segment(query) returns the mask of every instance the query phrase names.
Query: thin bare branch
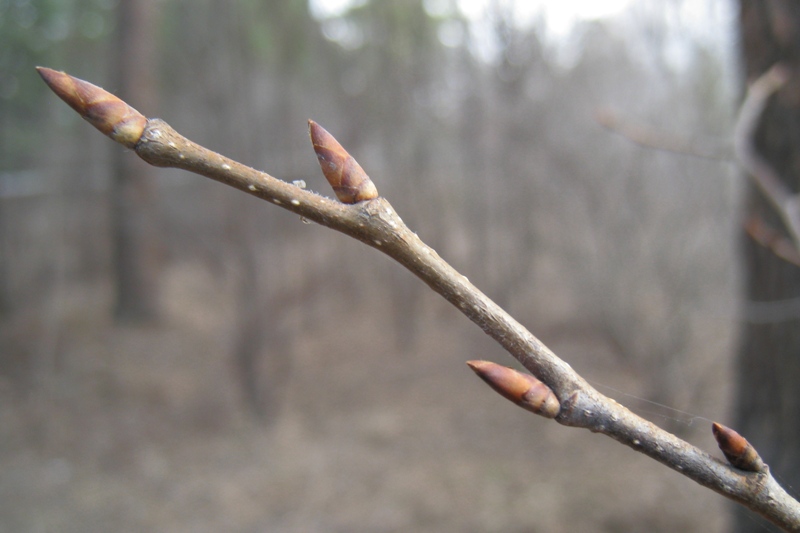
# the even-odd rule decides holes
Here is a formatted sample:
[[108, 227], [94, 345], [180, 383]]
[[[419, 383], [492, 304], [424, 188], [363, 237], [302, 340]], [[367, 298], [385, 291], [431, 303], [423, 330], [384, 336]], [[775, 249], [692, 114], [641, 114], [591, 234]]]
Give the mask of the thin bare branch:
[[[323, 197], [226, 158], [184, 138], [161, 119], [149, 119], [133, 149], [142, 159], [156, 166], [180, 168], [219, 181], [279, 206], [305, 218], [341, 232], [387, 254], [412, 272], [480, 327], [553, 392], [561, 407], [554, 419], [564, 425], [584, 428], [607, 435], [679, 472], [700, 484], [746, 506], [787, 531], [800, 531], [800, 504], [782, 489], [768, 471], [748, 472], [734, 468], [636, 415], [610, 398], [603, 396], [518, 322], [456, 271], [406, 226], [387, 200], [381, 197], [350, 204], [346, 204]], [[40, 73], [59, 96], [68, 101], [77, 99], [75, 92], [63, 94], [55, 87], [70, 86], [64, 80], [68, 75], [40, 67]], [[116, 125], [93, 122], [104, 133]], [[72, 106], [86, 118], [87, 110], [78, 105]]]
[[780, 179], [771, 165], [759, 154], [754, 142], [754, 135], [767, 102], [772, 95], [785, 84], [789, 76], [789, 70], [781, 65], [776, 65], [750, 85], [746, 98], [741, 107], [734, 131], [733, 155], [728, 147], [715, 143], [698, 141], [656, 130], [649, 126], [632, 122], [622, 117], [615, 111], [607, 108], [599, 109], [595, 114], [595, 120], [603, 127], [642, 147], [683, 155], [715, 160], [726, 161], [734, 155], [769, 201], [788, 229], [792, 243], [771, 238], [768, 244], [762, 239], [764, 232], [752, 232], [753, 227], [749, 220], [744, 228], [757, 242], [773, 250], [779, 257], [796, 264], [800, 255], [800, 195], [792, 194]]
[[791, 240], [786, 237], [785, 234], [771, 227], [760, 217], [752, 215], [744, 221], [744, 227], [745, 231], [757, 244], [770, 250], [777, 256], [786, 261], [795, 265], [800, 266], [800, 251]]
[[770, 97], [785, 84], [790, 75], [788, 68], [780, 64], [776, 64], [751, 84], [741, 108], [734, 131], [734, 144], [737, 157], [742, 165], [771, 204], [786, 226], [796, 249], [800, 249], [800, 195], [793, 194], [784, 184], [772, 165], [762, 157], [755, 146], [754, 137], [763, 112]]
[[597, 123], [612, 132], [642, 147], [668, 152], [680, 155], [720, 161], [729, 161], [732, 157], [731, 148], [725, 144], [711, 138], [699, 139], [689, 139], [684, 136], [672, 134], [663, 131], [659, 131], [647, 125], [634, 122], [623, 117], [617, 112], [608, 108], [597, 109], [594, 116]]

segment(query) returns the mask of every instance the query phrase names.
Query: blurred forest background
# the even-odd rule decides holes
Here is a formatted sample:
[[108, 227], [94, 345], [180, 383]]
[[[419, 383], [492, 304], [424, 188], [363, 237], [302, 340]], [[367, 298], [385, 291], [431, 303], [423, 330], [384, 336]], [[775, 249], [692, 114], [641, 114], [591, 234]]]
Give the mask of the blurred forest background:
[[[474, 377], [463, 361], [482, 358], [512, 364], [498, 346], [412, 276], [370, 248], [222, 185], [175, 170], [152, 169], [90, 127], [49, 91], [33, 69], [39, 64], [62, 70], [117, 93], [147, 116], [163, 118], [185, 136], [242, 162], [330, 196], [307, 137], [308, 117], [325, 126], [359, 162], [412, 229], [601, 390], [648, 418], [713, 452], [709, 420], [729, 421], [738, 315], [738, 205], [743, 179], [731, 157], [729, 142], [738, 99], [737, 7], [733, 1], [637, 1], [608, 18], [579, 17], [566, 21], [541, 8], [525, 13], [511, 1], [362, 1], [341, 4], [284, 0], [0, 0], [0, 528], [4, 531], [286, 531], [726, 531], [728, 507], [724, 499], [604, 437], [564, 428], [510, 406]], [[599, 118], [654, 135], [666, 146], [680, 145], [695, 155], [645, 148], [600, 125]]]

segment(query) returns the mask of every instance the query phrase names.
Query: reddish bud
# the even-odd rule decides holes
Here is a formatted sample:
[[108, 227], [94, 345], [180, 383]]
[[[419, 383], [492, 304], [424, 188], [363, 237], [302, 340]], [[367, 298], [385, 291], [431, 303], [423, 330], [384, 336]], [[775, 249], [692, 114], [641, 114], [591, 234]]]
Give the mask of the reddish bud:
[[97, 86], [64, 73], [43, 67], [36, 68], [43, 79], [56, 94], [86, 120], [107, 136], [129, 148], [134, 148], [144, 130], [147, 120], [142, 114], [117, 97]]
[[333, 189], [337, 197], [342, 203], [351, 204], [376, 198], [378, 194], [376, 187], [358, 163], [336, 140], [330, 133], [313, 121], [309, 119], [309, 131], [312, 144], [317, 156], [323, 173]]
[[467, 361], [468, 365], [474, 372], [497, 392], [510, 401], [527, 410], [548, 418], [555, 418], [560, 410], [560, 403], [550, 388], [534, 377], [528, 374], [521, 373], [513, 369], [487, 361]]
[[753, 446], [743, 437], [735, 431], [715, 422], [712, 425], [712, 432], [721, 450], [730, 463], [735, 467], [743, 470], [755, 472], [762, 472], [766, 470], [765, 464]]

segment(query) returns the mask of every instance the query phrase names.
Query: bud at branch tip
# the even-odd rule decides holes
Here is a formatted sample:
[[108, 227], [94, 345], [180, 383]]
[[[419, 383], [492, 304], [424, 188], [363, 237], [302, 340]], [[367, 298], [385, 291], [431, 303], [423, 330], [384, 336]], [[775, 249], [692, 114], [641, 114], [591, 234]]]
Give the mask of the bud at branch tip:
[[59, 71], [43, 67], [36, 67], [38, 72], [53, 92], [95, 127], [113, 140], [130, 148], [134, 148], [143, 133], [147, 120], [143, 115], [119, 98], [97, 86]]

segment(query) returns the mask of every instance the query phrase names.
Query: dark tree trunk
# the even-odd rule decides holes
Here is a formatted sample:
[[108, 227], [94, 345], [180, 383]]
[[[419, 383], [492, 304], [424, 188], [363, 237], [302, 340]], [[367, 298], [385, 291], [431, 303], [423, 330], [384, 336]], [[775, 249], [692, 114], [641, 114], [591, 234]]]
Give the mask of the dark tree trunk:
[[[152, 168], [129, 152], [115, 149], [112, 160], [112, 201], [114, 232], [113, 238], [116, 298], [115, 315], [120, 320], [138, 322], [154, 321], [158, 314], [158, 260]], [[116, 49], [114, 55], [114, 89], [117, 94], [147, 115], [152, 116], [156, 90], [154, 78], [155, 66], [155, 6], [152, 0], [121, 0], [118, 9]]]
[[[746, 302], [738, 364], [737, 429], [756, 446], [777, 477], [787, 488], [800, 487], [800, 359], [800, 316], [795, 307], [752, 303], [757, 302], [777, 302], [800, 297], [800, 268], [785, 261], [745, 236], [743, 245], [745, 296]], [[800, 2], [793, 0], [740, 0], [740, 17], [744, 74], [749, 81], [766, 72], [775, 62], [783, 62], [793, 69], [792, 80], [772, 98], [765, 111], [755, 137], [755, 146], [793, 192], [800, 189], [800, 46]], [[785, 230], [776, 214], [759, 191], [750, 185], [745, 203], [746, 217], [754, 216], [785, 234]], [[740, 506], [736, 516], [735, 531], [743, 532], [772, 530]]]

